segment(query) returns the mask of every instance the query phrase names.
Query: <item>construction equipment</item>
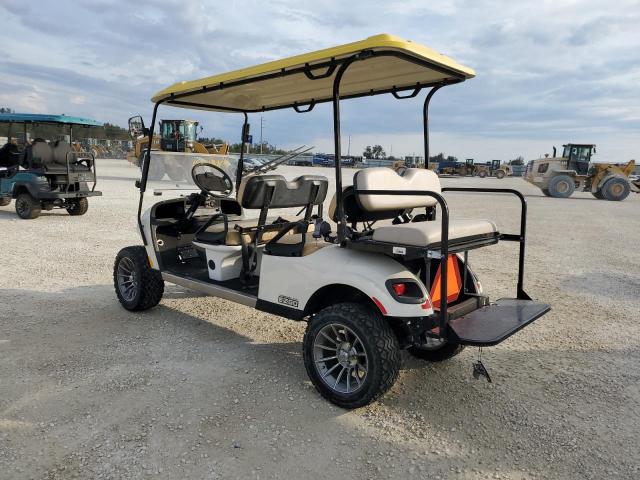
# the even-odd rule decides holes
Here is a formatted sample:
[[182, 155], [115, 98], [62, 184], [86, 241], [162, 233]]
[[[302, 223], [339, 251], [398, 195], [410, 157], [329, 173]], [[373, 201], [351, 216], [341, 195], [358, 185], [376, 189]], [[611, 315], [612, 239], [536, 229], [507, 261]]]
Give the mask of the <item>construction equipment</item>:
[[540, 188], [544, 195], [559, 198], [568, 198], [576, 190], [590, 192], [595, 198], [613, 201], [623, 201], [632, 191], [640, 194], [640, 182], [633, 181], [629, 178], [635, 167], [635, 160], [630, 160], [627, 164], [597, 163], [591, 161], [592, 156], [596, 154], [596, 144], [565, 144], [562, 157], [556, 157], [556, 148], [553, 146], [553, 156], [529, 161], [525, 174], [524, 179]]
[[[198, 129], [199, 122], [190, 120], [160, 120], [159, 124], [160, 136], [153, 135], [150, 151], [195, 153], [207, 155], [212, 154], [227, 155], [229, 148], [228, 144], [204, 144], [197, 141], [197, 135], [202, 128]], [[137, 166], [142, 166], [142, 160], [149, 145], [148, 131], [141, 116], [133, 116], [128, 121], [130, 135], [134, 142], [134, 148], [127, 155], [127, 159]], [[177, 164], [167, 166], [166, 171], [172, 180], [183, 180], [187, 172]]]
[[437, 173], [442, 176], [442, 175], [451, 176], [473, 176], [475, 173], [475, 168], [473, 159], [466, 159], [465, 162], [455, 161], [450, 161], [448, 160], [439, 162]]
[[484, 178], [488, 176], [494, 176], [499, 179], [512, 175], [512, 171], [510, 166], [506, 164], [502, 164], [500, 160], [493, 160], [484, 164], [476, 164], [474, 170], [474, 174], [481, 178]]

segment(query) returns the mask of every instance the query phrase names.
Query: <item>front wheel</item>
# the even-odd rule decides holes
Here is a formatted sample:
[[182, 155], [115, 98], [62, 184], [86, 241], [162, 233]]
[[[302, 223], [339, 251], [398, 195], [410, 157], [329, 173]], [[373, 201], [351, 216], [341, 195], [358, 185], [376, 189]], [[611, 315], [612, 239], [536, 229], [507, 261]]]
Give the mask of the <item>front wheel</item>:
[[615, 177], [610, 179], [605, 182], [602, 188], [602, 194], [605, 199], [611, 201], [620, 201], [624, 200], [628, 196], [630, 192], [630, 188], [629, 183], [625, 178]]
[[141, 246], [123, 248], [118, 254], [115, 261], [113, 274], [115, 291], [120, 302], [125, 309], [132, 311], [140, 311], [150, 309], [159, 303], [164, 293], [164, 282], [160, 272], [150, 267], [145, 248]]
[[15, 209], [18, 216], [23, 219], [35, 219], [40, 215], [41, 211], [41, 205], [39, 201], [35, 199], [28, 193], [22, 193], [16, 198], [15, 205]]
[[340, 407], [351, 409], [367, 405], [388, 391], [398, 377], [401, 361], [397, 338], [388, 324], [380, 314], [368, 306], [354, 303], [341, 303], [323, 309], [310, 320], [303, 341], [303, 355], [305, 367], [312, 382], [322, 396]]
[[80, 216], [85, 214], [88, 210], [88, 200], [85, 196], [81, 198], [73, 199], [69, 200], [69, 205], [66, 209], [70, 216]]

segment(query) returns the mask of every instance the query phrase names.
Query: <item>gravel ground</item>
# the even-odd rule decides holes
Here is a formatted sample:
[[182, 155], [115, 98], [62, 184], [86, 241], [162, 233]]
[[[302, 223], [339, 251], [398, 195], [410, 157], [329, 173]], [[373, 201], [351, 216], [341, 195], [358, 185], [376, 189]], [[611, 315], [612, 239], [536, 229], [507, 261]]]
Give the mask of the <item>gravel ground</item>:
[[[45, 212], [37, 221], [18, 220], [12, 206], [0, 208], [0, 321], [0, 478], [257, 478], [427, 478], [592, 479], [640, 477], [640, 368], [640, 253], [638, 246], [640, 194], [619, 203], [599, 201], [581, 192], [566, 200], [547, 198], [521, 179], [444, 179], [446, 185], [515, 187], [527, 195], [530, 212], [525, 288], [532, 297], [552, 303], [553, 311], [499, 346], [483, 351], [483, 359], [495, 383], [472, 379], [471, 364], [479, 352], [470, 348], [445, 364], [428, 364], [407, 356], [398, 383], [380, 402], [347, 413], [321, 399], [307, 379], [301, 359], [302, 325], [217, 299], [198, 296], [170, 284], [159, 307], [137, 315], [120, 308], [112, 288], [112, 263], [119, 248], [140, 243], [135, 224], [137, 170], [123, 161], [103, 160], [98, 163], [104, 197], [91, 199], [88, 215], [72, 218], [61, 211]], [[472, 252], [470, 259], [492, 299], [513, 294], [516, 271], [516, 245], [506, 243]], [[512, 197], [449, 194], [452, 215], [496, 219], [502, 231], [516, 231], [518, 204]], [[330, 170], [285, 167], [289, 177], [307, 171], [332, 175]]]

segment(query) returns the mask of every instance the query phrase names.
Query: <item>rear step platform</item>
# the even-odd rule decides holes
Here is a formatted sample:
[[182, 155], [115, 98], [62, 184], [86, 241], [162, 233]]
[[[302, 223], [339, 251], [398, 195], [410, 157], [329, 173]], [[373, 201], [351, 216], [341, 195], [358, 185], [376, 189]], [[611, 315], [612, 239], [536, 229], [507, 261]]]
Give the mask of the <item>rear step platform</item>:
[[449, 326], [450, 341], [461, 344], [477, 346], [489, 346], [496, 345], [545, 314], [551, 310], [549, 305], [528, 300], [514, 299], [499, 299], [493, 304], [485, 306], [450, 321]]

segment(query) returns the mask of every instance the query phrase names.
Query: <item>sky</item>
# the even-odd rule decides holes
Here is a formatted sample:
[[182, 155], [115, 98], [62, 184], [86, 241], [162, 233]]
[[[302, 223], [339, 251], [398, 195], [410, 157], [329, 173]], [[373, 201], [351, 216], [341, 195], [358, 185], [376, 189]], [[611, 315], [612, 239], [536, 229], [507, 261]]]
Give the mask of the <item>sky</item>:
[[[157, 0], [145, 1], [103, 0], [48, 1], [0, 0], [0, 105], [22, 112], [78, 115], [125, 126], [130, 115], [141, 114], [149, 121], [152, 112], [151, 95], [177, 81], [193, 79], [362, 39], [386, 32], [430, 47], [476, 70], [476, 78], [438, 91], [431, 102], [431, 152], [484, 161], [491, 159], [536, 158], [567, 142], [598, 144], [597, 160], [620, 162], [640, 158], [640, 0], [565, 0], [509, 1], [461, 0], [440, 1], [414, 0], [325, 1], [285, 0], [255, 1]], [[342, 103], [343, 153], [360, 154], [366, 145], [379, 144], [395, 156], [422, 154], [421, 98], [399, 101], [386, 94]], [[263, 114], [263, 139], [279, 147], [315, 146], [315, 151], [333, 151], [331, 106], [325, 104], [302, 116], [290, 110]], [[162, 106], [160, 118], [185, 117], [202, 121], [204, 135], [239, 141], [241, 118], [236, 115], [184, 111]], [[260, 113], [250, 116], [255, 141], [260, 137]]]

